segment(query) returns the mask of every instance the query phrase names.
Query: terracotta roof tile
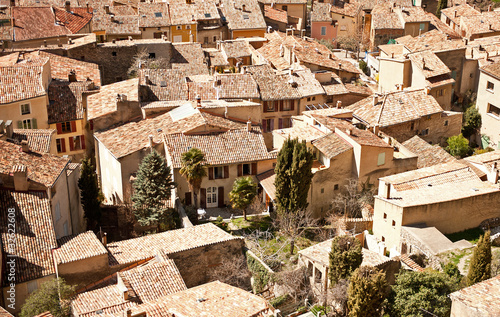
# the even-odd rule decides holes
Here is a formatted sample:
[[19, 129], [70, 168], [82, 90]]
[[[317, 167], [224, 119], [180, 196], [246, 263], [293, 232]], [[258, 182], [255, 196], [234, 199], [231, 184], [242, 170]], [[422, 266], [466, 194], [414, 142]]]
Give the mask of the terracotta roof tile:
[[257, 83], [254, 79], [252, 75], [248, 74], [217, 74], [215, 77], [216, 82], [220, 82], [220, 86], [216, 86], [219, 88], [219, 98], [224, 99], [259, 99], [260, 96]]
[[242, 239], [242, 238], [230, 235], [211, 223], [185, 228], [165, 232], [117, 242], [108, 243], [109, 257], [110, 266], [133, 263], [145, 259], [153, 257], [161, 251], [166, 255], [183, 251], [200, 247], [232, 240]]
[[265, 36], [269, 41], [257, 50], [261, 55], [265, 59], [275, 68], [279, 70], [282, 70], [290, 68], [289, 64], [280, 54], [280, 47], [283, 41], [282, 37], [280, 36], [278, 32], [274, 32], [270, 33], [266, 33]]
[[397, 91], [384, 94], [378, 97], [378, 103], [374, 106], [372, 97], [365, 98], [346, 108], [354, 111], [354, 116], [360, 120], [365, 122], [372, 126], [377, 124], [381, 127], [385, 127], [411, 121], [420, 119], [424, 116], [444, 112], [432, 95], [427, 95], [424, 89], [418, 89], [414, 90]]
[[47, 58], [39, 58], [36, 63], [25, 63], [21, 62], [11, 66], [4, 66], [0, 67], [0, 103], [10, 103], [16, 101], [28, 99], [42, 96], [46, 94], [45, 88], [43, 85], [43, 71], [44, 65], [50, 60]]
[[451, 73], [451, 70], [431, 51], [423, 51], [421, 52], [413, 53], [408, 55], [411, 61], [413, 66], [421, 70], [426, 79], [437, 76]]
[[88, 121], [105, 115], [117, 111], [117, 94], [127, 94], [127, 101], [135, 101], [139, 102], [139, 79], [135, 78], [103, 86], [102, 86], [99, 93], [89, 96], [87, 100]]
[[269, 19], [283, 23], [288, 23], [288, 16], [287, 11], [271, 7], [270, 5], [264, 5], [264, 17]]
[[[188, 100], [188, 87], [186, 83], [186, 76], [181, 70], [165, 69], [145, 69], [139, 71], [140, 85], [146, 87], [144, 95], [142, 97], [142, 101], [159, 101], [157, 100], [165, 101]], [[148, 80], [146, 82], [146, 76], [148, 76]]]
[[93, 13], [87, 11], [87, 8], [70, 7], [70, 11], [69, 12], [62, 8], [54, 7], [55, 16], [57, 20], [61, 23], [72, 33], [78, 33], [88, 24], [89, 24], [92, 19]]
[[331, 4], [329, 3], [324, 3], [314, 2], [312, 7], [311, 16], [311, 22], [330, 22], [332, 21], [331, 12]]
[[173, 163], [172, 164], [173, 168], [181, 168], [181, 155], [190, 148], [194, 147], [199, 149], [204, 153], [207, 164], [212, 165], [216, 165], [231, 164], [272, 159], [272, 155], [268, 153], [262, 134], [259, 128], [253, 127], [250, 132], [245, 129], [233, 130], [227, 132], [202, 135], [185, 135], [179, 134], [169, 135], [165, 135], [166, 148], [171, 156]]
[[229, 41], [225, 41], [221, 42], [221, 50], [224, 55], [228, 58], [235, 58], [235, 59], [239, 58], [248, 57], [252, 56], [252, 52], [250, 48], [250, 43], [249, 45], [248, 41], [242, 40], [227, 40]]
[[298, 138], [299, 140], [303, 140], [307, 142], [311, 142], [325, 136], [325, 133], [319, 129], [309, 124], [303, 125], [295, 125], [290, 128], [273, 130], [273, 135], [279, 135], [286, 139], [291, 138], [289, 139], [294, 139]]
[[274, 169], [270, 170], [256, 176], [259, 182], [266, 192], [266, 194], [273, 200], [277, 199], [276, 198], [276, 189], [274, 184], [276, 176]]
[[41, 153], [50, 153], [50, 148], [53, 138], [56, 134], [56, 130], [52, 129], [14, 129], [13, 132], [12, 139], [15, 140], [16, 144], [20, 145], [22, 140], [27, 140], [30, 150]]
[[79, 120], [84, 118], [84, 109], [82, 103], [82, 93], [93, 87], [93, 82], [73, 82], [54, 80], [49, 84], [49, 105], [47, 106], [48, 118], [49, 124], [70, 121]]
[[398, 44], [403, 44], [410, 52], [414, 52], [430, 50], [435, 53], [445, 51], [461, 49], [465, 50], [465, 46], [464, 42], [460, 39], [448, 39], [448, 35], [438, 30], [433, 30], [426, 32], [419, 36], [413, 37], [409, 35], [395, 39]]
[[12, 15], [15, 20], [14, 33], [14, 41], [22, 41], [36, 39], [41, 39], [45, 38], [63, 36], [63, 35], [72, 34], [72, 32], [61, 23], [55, 24], [56, 18], [52, 7], [16, 7], [18, 6], [12, 8]]
[[102, 310], [104, 316], [108, 316], [111, 314], [119, 312], [123, 313], [126, 309], [137, 305], [138, 303], [124, 299], [123, 291], [118, 288], [116, 284], [111, 284], [86, 292], [77, 294], [71, 302], [72, 308], [72, 313], [79, 317], [96, 316], [96, 310]]
[[52, 187], [59, 176], [65, 169], [69, 161], [69, 159], [49, 154], [41, 154], [34, 152], [26, 153], [22, 151], [20, 146], [4, 141], [0, 141], [0, 173], [8, 175], [15, 164], [27, 166], [29, 180], [42, 184], [47, 187]]
[[344, 1], [340, 0], [333, 3], [335, 4], [331, 6], [331, 12], [342, 15], [345, 15], [351, 17], [355, 17], [357, 13], [358, 13], [362, 6], [359, 2], [355, 1]]
[[486, 73], [494, 76], [498, 78], [500, 78], [500, 61], [498, 61], [485, 66], [484, 66], [480, 68], [482, 71]]
[[[225, 20], [228, 24], [229, 31], [237, 30], [254, 29], [266, 29], [266, 24], [257, 0], [222, 0], [223, 6], [220, 6], [220, 9]], [[242, 10], [242, 5], [245, 4], [245, 11]]]
[[[140, 35], [141, 33], [139, 27], [139, 16], [135, 15], [135, 11], [133, 15], [117, 15], [102, 13], [100, 12], [95, 14], [92, 20], [92, 29], [94, 32], [99, 31], [105, 31], [109, 35]], [[114, 7], [116, 11], [117, 7]]]
[[[146, 313], [147, 316], [156, 317], [191, 316], [196, 316], [217, 317], [221, 316], [242, 317], [261, 317], [268, 316], [270, 312], [270, 308], [265, 299], [251, 293], [218, 281], [215, 281], [162, 297], [156, 300], [132, 308], [132, 314]], [[196, 299], [204, 299], [200, 301]], [[117, 314], [115, 316], [121, 316]]]
[[430, 18], [430, 24], [429, 30], [431, 30], [434, 28], [441, 32], [442, 32], [454, 39], [461, 39], [461, 38], [460, 34], [447, 25], [438, 18], [433, 13], [429, 12], [427, 13], [429, 20]]
[[101, 86], [101, 77], [99, 67], [97, 64], [78, 60], [53, 54], [42, 51], [40, 51], [33, 53], [34, 56], [38, 55], [42, 57], [48, 57], [50, 61], [50, 65], [51, 75], [52, 79], [68, 80], [68, 76], [70, 71], [74, 71], [76, 76], [77, 81], [86, 81], [89, 77], [96, 86]]
[[430, 20], [428, 16], [424, 10], [420, 7], [415, 6], [411, 6], [409, 7], [400, 7], [396, 8], [396, 11], [404, 22], [406, 23], [425, 22], [430, 22]]
[[228, 66], [230, 65], [223, 54], [218, 50], [214, 48], [203, 48], [204, 53], [209, 57], [210, 62], [210, 66], [214, 67], [221, 66]]
[[0, 317], [13, 317], [13, 315], [11, 314], [4, 308], [0, 306]]
[[372, 14], [372, 28], [376, 30], [383, 29], [403, 29], [403, 25], [397, 13], [392, 10], [391, 2], [384, 4], [380, 4], [373, 7]]
[[351, 150], [352, 146], [336, 134], [333, 133], [317, 139], [312, 142], [313, 145], [328, 158], [332, 158], [346, 151]]
[[[8, 255], [15, 255], [16, 259], [15, 282], [21, 283], [55, 274], [51, 250], [57, 246], [53, 225], [50, 201], [45, 191], [39, 192], [14, 192], [7, 190], [0, 190], [0, 221], [5, 224], [9, 222], [8, 215], [8, 210], [11, 208], [15, 209], [15, 215], [16, 231], [15, 235], [16, 242], [13, 250], [9, 249], [11, 241], [6, 231], [2, 232], [2, 240], [3, 266], [6, 267], [6, 262], [9, 260]], [[4, 287], [10, 283], [7, 278], [8, 269], [4, 271]]]
[[418, 136], [414, 136], [414, 137], [402, 143], [402, 145], [412, 152], [418, 156], [417, 168], [430, 167], [441, 163], [452, 162], [457, 160], [442, 148], [438, 145], [432, 145], [428, 143], [422, 139]]
[[460, 5], [442, 9], [440, 14], [443, 14], [452, 21], [456, 24], [460, 25], [460, 17], [462, 16], [466, 16], [481, 15], [481, 12], [473, 8], [473, 7], [466, 3]]
[[460, 302], [467, 307], [474, 309], [474, 311], [485, 316], [495, 316], [500, 315], [500, 275], [497, 275], [496, 277], [477, 283], [469, 287], [464, 288], [449, 295], [452, 300]]
[[307, 4], [307, 0], [259, 0], [259, 3], [268, 4], [273, 4], [271, 3], [278, 4]]
[[59, 246], [53, 253], [55, 262], [59, 265], [90, 258], [101, 255], [107, 254], [107, 250], [92, 231], [88, 231], [77, 235], [72, 235], [61, 238], [57, 241]]
[[170, 26], [171, 24], [169, 12], [167, 4], [165, 2], [153, 3], [143, 2], [139, 2], [138, 10], [139, 20], [139, 27], [159, 27]]
[[248, 66], [246, 69], [248, 73], [252, 74], [259, 87], [262, 101], [298, 99], [301, 98], [299, 92], [293, 88], [286, 77], [278, 75], [269, 65], [260, 65], [258, 66]]
[[200, 43], [173, 43], [172, 45], [171, 68], [177, 70], [183, 71], [186, 76], [193, 75], [208, 75], [208, 67], [205, 61], [205, 56], [202, 48]]

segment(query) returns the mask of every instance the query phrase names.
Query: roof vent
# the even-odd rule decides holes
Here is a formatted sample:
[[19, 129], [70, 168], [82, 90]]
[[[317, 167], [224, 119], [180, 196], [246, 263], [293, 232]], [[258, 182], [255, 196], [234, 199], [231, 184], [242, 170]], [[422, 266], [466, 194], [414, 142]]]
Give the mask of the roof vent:
[[200, 303], [205, 301], [208, 299], [202, 298], [197, 298], [197, 302]]
[[166, 87], [167, 86], [167, 82], [163, 80], [163, 81], [160, 82], [160, 86], [162, 87]]

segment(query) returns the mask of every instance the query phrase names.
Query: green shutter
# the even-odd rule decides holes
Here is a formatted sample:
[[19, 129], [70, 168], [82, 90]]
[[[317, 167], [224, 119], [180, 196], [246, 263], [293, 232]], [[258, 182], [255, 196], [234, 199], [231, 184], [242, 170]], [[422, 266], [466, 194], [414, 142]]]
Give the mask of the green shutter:
[[37, 129], [37, 121], [34, 117], [32, 120], [32, 127], [33, 129]]
[[18, 129], [23, 129], [23, 122], [22, 121], [18, 121]]

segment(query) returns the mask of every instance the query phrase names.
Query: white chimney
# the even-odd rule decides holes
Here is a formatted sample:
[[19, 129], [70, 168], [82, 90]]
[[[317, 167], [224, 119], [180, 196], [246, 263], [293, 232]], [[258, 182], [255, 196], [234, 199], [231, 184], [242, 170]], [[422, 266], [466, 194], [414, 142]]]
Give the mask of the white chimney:
[[427, 95], [430, 95], [431, 91], [431, 89], [428, 85], [426, 88], [425, 86], [425, 91]]
[[347, 135], [351, 135], [352, 134], [352, 130], [351, 129], [347, 129], [346, 132]]
[[247, 121], [247, 131], [250, 132], [252, 131], [252, 123], [250, 119]]
[[148, 135], [149, 143], [149, 147], [152, 148], [154, 147], [154, 144], [153, 135]]
[[337, 109], [341, 109], [342, 107], [342, 101], [338, 100], [340, 101], [337, 101], [336, 106]]
[[373, 127], [373, 132], [377, 137], [379, 133], [379, 125], [377, 124], [376, 123]]
[[488, 181], [494, 184], [495, 184], [498, 182], [499, 178], [499, 170], [497, 164], [497, 162], [493, 162], [495, 163], [492, 166], [491, 170], [488, 174], [487, 177]]

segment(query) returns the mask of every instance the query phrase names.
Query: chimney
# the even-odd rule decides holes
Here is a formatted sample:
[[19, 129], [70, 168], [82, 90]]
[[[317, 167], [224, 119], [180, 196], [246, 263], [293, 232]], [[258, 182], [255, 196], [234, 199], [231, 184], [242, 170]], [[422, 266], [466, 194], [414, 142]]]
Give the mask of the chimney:
[[233, 5], [234, 9], [237, 9], [236, 5], [236, 1], [233, 0]]
[[465, 45], [468, 45], [468, 39], [464, 38], [463, 40]]
[[149, 147], [152, 148], [154, 147], [153, 135], [148, 135], [149, 143]]
[[149, 75], [145, 75], [145, 81], [146, 85], [150, 85], [151, 83], [149, 79]]
[[[246, 5], [244, 4], [242, 4], [242, 11], [246, 12]], [[491, 5], [490, 6], [491, 8]]]
[[489, 26], [489, 30], [493, 30], [492, 24], [490, 22]]
[[378, 94], [374, 94], [373, 97], [373, 106], [376, 106], [378, 104], [379, 98]]
[[338, 100], [336, 104], [336, 108], [339, 109], [343, 108], [342, 107], [342, 101]]
[[385, 183], [385, 195], [384, 195], [386, 199], [390, 199], [390, 192], [391, 184], [389, 183]]
[[339, 69], [340, 71], [342, 68], [342, 63], [340, 62], [338, 63]]
[[301, 34], [301, 38], [304, 38], [305, 36], [306, 29], [301, 29], [300, 34]]
[[492, 7], [491, 3], [489, 6], [488, 4], [488, 12], [491, 12]]
[[76, 74], [75, 70], [71, 70], [68, 75], [68, 78], [69, 82], [75, 82], [77, 81]]
[[126, 102], [127, 100], [127, 94], [121, 94], [121, 100], [122, 102]]
[[43, 43], [44, 47], [47, 47], [47, 40], [44, 40]]
[[114, 14], [111, 14], [110, 16], [111, 22], [114, 22], [115, 21], [115, 17]]
[[132, 312], [131, 308], [128, 308], [126, 311], [126, 315], [127, 317], [131, 317], [132, 316]]
[[198, 94], [195, 98], [197, 104], [196, 108], [201, 108], [201, 98]]
[[90, 13], [89, 3], [87, 1], [86, 6], [86, 10], [87, 8], [86, 12], [89, 13]]
[[457, 10], [454, 10], [454, 16], [456, 19], [457, 15]]
[[379, 133], [379, 125], [377, 124], [376, 123], [373, 127], [373, 132], [377, 137]]
[[8, 138], [12, 138], [13, 132], [13, 127], [12, 120], [7, 120], [5, 123], [5, 131]]
[[22, 142], [21, 140], [21, 144], [22, 152], [27, 153], [31, 152], [30, 151], [30, 148], [27, 140], [23, 140]]
[[425, 60], [422, 56], [422, 69], [425, 70], [426, 68]]
[[105, 5], [104, 7], [106, 14], [109, 14], [110, 13], [110, 9], [109, 5]]
[[494, 184], [495, 184], [498, 182], [499, 178], [499, 170], [497, 164], [497, 162], [494, 162], [494, 163], [492, 166], [490, 173], [488, 173], [487, 177], [488, 181]]
[[191, 20], [193, 22], [195, 22], [195, 17], [196, 16], [192, 15]]
[[57, 43], [58, 47], [62, 47], [62, 43], [61, 43], [60, 39], [57, 39]]
[[70, 6], [71, 2], [69, 1], [65, 1], [65, 9], [68, 13], [69, 12], [71, 11]]
[[427, 95], [430, 95], [431, 89], [428, 85], [426, 88], [425, 86], [425, 91]]
[[101, 239], [101, 241], [104, 247], [107, 247], [107, 233], [103, 233]]
[[250, 119], [247, 121], [247, 131], [250, 132], [252, 131], [252, 123]]
[[27, 173], [27, 167], [24, 165], [17, 165], [17, 164], [12, 167], [11, 174], [13, 176], [14, 180], [14, 186], [16, 191], [26, 191], [29, 189], [29, 185]]
[[394, 58], [394, 52], [391, 52], [391, 58]]
[[351, 129], [347, 129], [346, 132], [347, 135], [351, 135], [352, 134], [352, 130]]
[[116, 39], [114, 37], [112, 40], [113, 45], [114, 44], [116, 43]]

